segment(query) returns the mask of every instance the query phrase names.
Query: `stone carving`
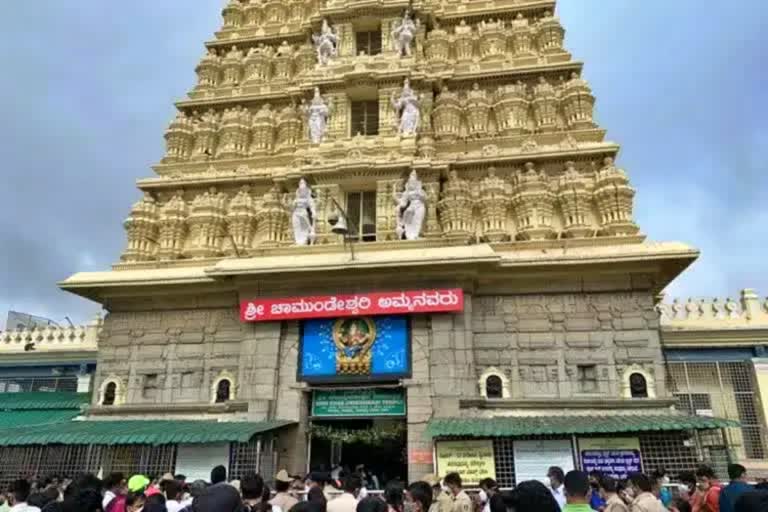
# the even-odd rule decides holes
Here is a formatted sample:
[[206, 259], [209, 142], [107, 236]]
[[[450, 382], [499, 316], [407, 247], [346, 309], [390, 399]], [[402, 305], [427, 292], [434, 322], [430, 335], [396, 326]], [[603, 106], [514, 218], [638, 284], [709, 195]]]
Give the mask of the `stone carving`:
[[404, 191], [400, 193], [395, 192], [394, 197], [396, 204], [397, 224], [396, 231], [398, 239], [415, 240], [420, 237], [423, 224], [426, 212], [426, 194], [419, 179], [414, 169], [406, 182]]
[[551, 12], [547, 11], [544, 15], [538, 22], [538, 35], [537, 35], [539, 50], [545, 53], [555, 53], [563, 51], [563, 43], [565, 32], [557, 17], [553, 16]]
[[449, 173], [448, 179], [444, 184], [437, 207], [443, 234], [448, 237], [464, 237], [468, 239], [474, 232], [474, 220], [472, 214], [473, 200], [468, 182], [460, 178], [456, 170], [452, 169]]
[[272, 74], [271, 69], [272, 48], [264, 45], [265, 44], [260, 42], [258, 46], [250, 49], [244, 61], [244, 71], [245, 81], [265, 82], [270, 80]]
[[462, 62], [471, 61], [474, 56], [474, 40], [472, 36], [472, 30], [470, 26], [466, 24], [466, 22], [463, 18], [458, 25], [454, 29], [455, 34], [454, 39], [454, 48], [457, 61]]
[[211, 187], [208, 191], [195, 197], [192, 203], [189, 219], [190, 232], [192, 243], [188, 250], [191, 257], [209, 257], [219, 255], [226, 225], [227, 203], [227, 196], [223, 192], [219, 192], [215, 187]]
[[634, 235], [640, 230], [633, 221], [633, 199], [636, 191], [629, 185], [629, 181], [625, 172], [614, 165], [613, 158], [607, 156], [604, 160], [604, 165], [596, 174], [594, 196], [600, 218], [601, 234], [614, 236], [621, 235]]
[[586, 129], [594, 127], [593, 118], [593, 112], [595, 99], [587, 82], [579, 77], [578, 73], [573, 72], [571, 78], [564, 86], [561, 99], [562, 105], [565, 113], [566, 121], [571, 128], [578, 129]]
[[504, 180], [496, 175], [495, 168], [491, 167], [488, 170], [488, 175], [480, 182], [480, 195], [478, 203], [481, 212], [483, 235], [484, 239], [490, 242], [499, 242], [504, 240], [508, 236], [506, 227], [507, 207], [509, 203], [509, 198]]
[[235, 245], [233, 248], [232, 253], [241, 255], [251, 247], [257, 223], [256, 208], [248, 186], [242, 186], [229, 205], [229, 210], [227, 216], [227, 224], [231, 239]]
[[533, 35], [529, 22], [522, 13], [518, 13], [517, 17], [512, 23], [512, 39], [514, 55], [517, 56], [523, 56], [535, 54], [532, 47]]
[[451, 140], [459, 137], [461, 128], [462, 111], [461, 104], [457, 94], [448, 90], [447, 86], [444, 86], [435, 101], [435, 106], [433, 110], [433, 125], [435, 136], [439, 139], [446, 139]]
[[479, 83], [474, 83], [471, 90], [468, 92], [465, 105], [468, 131], [469, 135], [480, 137], [487, 135], [490, 110], [490, 104], [488, 100], [486, 91], [480, 88]]
[[162, 259], [167, 260], [179, 258], [182, 253], [187, 232], [186, 220], [187, 218], [187, 207], [183, 197], [183, 193], [179, 191], [160, 209], [159, 228], [159, 243], [158, 256]]
[[412, 53], [411, 44], [415, 37], [419, 24], [418, 19], [414, 20], [410, 9], [406, 9], [401, 21], [395, 24], [392, 30], [392, 45], [394, 50], [398, 56], [411, 57]]
[[259, 223], [258, 226], [258, 242], [263, 245], [268, 246], [276, 246], [285, 239], [285, 234], [288, 221], [288, 215], [283, 194], [279, 187], [276, 183], [268, 192], [264, 194], [258, 214]]
[[319, 144], [323, 141], [326, 134], [328, 122], [331, 112], [331, 106], [323, 98], [320, 94], [319, 88], [315, 86], [314, 96], [309, 105], [302, 102], [302, 108], [307, 119], [309, 138], [313, 144]]
[[198, 76], [198, 82], [197, 89], [203, 90], [217, 87], [219, 82], [220, 62], [220, 58], [219, 57], [214, 49], [209, 49], [205, 56], [201, 60], [195, 70]]
[[314, 200], [312, 196], [312, 192], [303, 177], [299, 183], [292, 206], [292, 223], [294, 239], [296, 245], [310, 245], [314, 243], [315, 237], [315, 223], [317, 218], [317, 214]]
[[218, 143], [216, 155], [220, 158], [237, 158], [247, 156], [249, 148], [248, 146], [250, 135], [250, 112], [242, 106], [238, 106], [231, 109], [225, 109], [222, 115], [218, 133]]
[[293, 150], [302, 137], [302, 122], [299, 113], [294, 104], [288, 104], [280, 112], [278, 116], [277, 127], [277, 149], [282, 149]]
[[563, 214], [565, 236], [575, 238], [592, 236], [596, 230], [591, 226], [589, 218], [592, 206], [592, 194], [587, 180], [576, 170], [574, 162], [568, 161], [565, 171], [559, 182], [558, 198]]
[[236, 86], [241, 82], [242, 76], [242, 62], [244, 55], [242, 51], [238, 50], [236, 46], [232, 46], [229, 52], [225, 56], [221, 63], [223, 78], [221, 85], [226, 86]]
[[514, 182], [512, 201], [517, 222], [518, 238], [525, 240], [537, 240], [554, 238], [555, 234], [552, 225], [552, 220], [554, 213], [555, 194], [549, 188], [548, 181], [545, 173], [536, 171], [534, 164], [530, 162], [525, 164], [525, 172], [517, 171]]
[[158, 209], [155, 200], [149, 192], [145, 192], [141, 200], [134, 205], [130, 215], [124, 222], [124, 226], [127, 233], [128, 245], [122, 256], [123, 261], [145, 261], [153, 258], [156, 245], [158, 226]]
[[438, 22], [435, 22], [433, 29], [428, 35], [425, 44], [425, 54], [427, 59], [431, 62], [448, 62], [450, 55], [450, 39], [447, 32], [441, 28]]
[[538, 129], [542, 131], [554, 131], [557, 127], [557, 113], [558, 99], [554, 88], [543, 76], [539, 78], [539, 83], [534, 89], [534, 96], [533, 105]]
[[506, 52], [506, 35], [504, 31], [504, 24], [502, 20], [491, 20], [485, 21], [481, 21], [478, 27], [480, 56], [483, 60], [487, 60], [496, 58], [503, 59]]
[[405, 136], [415, 135], [419, 127], [420, 121], [420, 101], [410, 86], [409, 80], [406, 77], [400, 97], [396, 99], [395, 92], [392, 93], [391, 102], [393, 107], [399, 116], [398, 133]]
[[324, 66], [328, 65], [331, 59], [337, 55], [338, 36], [334, 30], [331, 27], [327, 19], [323, 18], [321, 30], [319, 34], [313, 34], [312, 38], [317, 56], [317, 61], [320, 66]]
[[194, 136], [195, 134], [195, 145], [193, 150], [192, 159], [198, 161], [207, 160], [213, 157], [216, 150], [219, 117], [211, 108], [203, 114], [195, 125]]
[[166, 146], [166, 154], [162, 163], [169, 163], [187, 160], [191, 154], [194, 143], [194, 122], [186, 113], [179, 111], [170, 125], [165, 134]]
[[501, 86], [497, 89], [494, 110], [498, 129], [504, 135], [518, 135], [528, 130], [528, 113], [530, 104], [527, 97], [527, 90], [525, 84], [518, 80], [516, 84]]
[[250, 154], [268, 153], [272, 151], [274, 147], [275, 137], [275, 114], [272, 109], [270, 104], [264, 103], [253, 117], [251, 129], [252, 133], [250, 150]]

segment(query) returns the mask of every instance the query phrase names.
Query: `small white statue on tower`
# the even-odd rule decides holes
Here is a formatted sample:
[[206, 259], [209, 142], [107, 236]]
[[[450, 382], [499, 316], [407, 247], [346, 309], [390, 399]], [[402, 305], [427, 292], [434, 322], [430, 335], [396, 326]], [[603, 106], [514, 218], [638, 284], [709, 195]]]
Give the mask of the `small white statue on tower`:
[[317, 53], [318, 64], [321, 66], [325, 66], [329, 64], [331, 58], [336, 57], [338, 52], [337, 46], [338, 44], [338, 36], [328, 22], [327, 18], [324, 18], [322, 24], [321, 30], [319, 34], [313, 34], [312, 37], [315, 49]]
[[302, 99], [302, 109], [307, 119], [310, 141], [314, 144], [320, 144], [323, 140], [326, 134], [328, 121], [331, 113], [331, 107], [323, 98], [320, 94], [319, 88], [315, 86], [314, 97], [308, 106]]
[[420, 125], [420, 100], [410, 86], [409, 79], [405, 78], [403, 88], [400, 96], [398, 99], [393, 92], [391, 99], [392, 106], [399, 117], [398, 132], [401, 135], [415, 135]]
[[292, 206], [292, 224], [295, 244], [299, 246], [309, 245], [313, 244], [316, 236], [315, 227], [317, 216], [315, 204], [311, 190], [307, 184], [305, 179], [302, 178], [299, 183]]
[[392, 30], [392, 44], [399, 57], [411, 57], [412, 53], [411, 44], [416, 34], [419, 24], [418, 19], [414, 20], [410, 9], [406, 9], [403, 17], [400, 22], [395, 24]]
[[394, 198], [396, 203], [397, 225], [396, 232], [399, 239], [414, 240], [419, 239], [421, 232], [426, 212], [426, 194], [419, 179], [415, 170], [410, 173], [411, 174], [406, 182], [404, 191], [401, 193], [394, 192]]

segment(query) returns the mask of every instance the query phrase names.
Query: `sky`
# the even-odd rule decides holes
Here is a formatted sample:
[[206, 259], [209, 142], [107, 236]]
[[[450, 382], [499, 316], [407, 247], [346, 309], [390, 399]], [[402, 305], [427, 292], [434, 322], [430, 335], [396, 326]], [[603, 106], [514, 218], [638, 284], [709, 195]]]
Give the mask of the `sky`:
[[[151, 165], [159, 161], [164, 151], [163, 133], [174, 114], [173, 101], [183, 98], [195, 83], [194, 67], [203, 53], [203, 44], [220, 26], [221, 0], [135, 0], [120, 3], [91, 0], [47, 0], [40, 2], [0, 2], [0, 148], [4, 151], [0, 174], [0, 328], [9, 309], [46, 316], [62, 323], [66, 315], [77, 323], [89, 320], [101, 309], [96, 304], [58, 290], [55, 283], [78, 271], [106, 270], [117, 261], [126, 241], [121, 223], [140, 196], [133, 182], [152, 175]], [[596, 117], [610, 139], [623, 145], [617, 163], [628, 172], [637, 193], [635, 211], [638, 224], [650, 240], [683, 241], [703, 251], [699, 260], [667, 289], [667, 296], [737, 296], [740, 289], [750, 287], [768, 296], [768, 164], [763, 160], [768, 143], [768, 4], [763, 0], [734, 0], [726, 7], [713, 0], [559, 0], [558, 13], [567, 31], [566, 46], [576, 59], [585, 62], [584, 78], [589, 81], [597, 98]]]

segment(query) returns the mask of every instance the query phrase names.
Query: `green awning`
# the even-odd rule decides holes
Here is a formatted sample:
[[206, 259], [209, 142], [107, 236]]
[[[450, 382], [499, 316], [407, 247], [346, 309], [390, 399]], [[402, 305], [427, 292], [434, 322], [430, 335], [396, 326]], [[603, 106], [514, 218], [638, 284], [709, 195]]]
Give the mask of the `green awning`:
[[88, 404], [90, 399], [90, 394], [86, 393], [52, 392], [23, 392], [19, 393], [0, 393], [0, 411], [39, 410], [65, 409], [78, 410], [83, 406]]
[[671, 413], [666, 415], [612, 415], [568, 416], [534, 416], [479, 418], [456, 418], [434, 419], [429, 422], [426, 433], [430, 437], [509, 437], [539, 435], [589, 434], [601, 434], [652, 431], [672, 431], [712, 429], [741, 426], [738, 422], [724, 419], [698, 416], [690, 416]]
[[6, 411], [0, 412], [0, 433], [2, 429], [13, 428], [28, 428], [43, 425], [66, 422], [73, 420], [81, 412], [70, 410], [46, 410], [42, 411], [32, 410], [25, 410], [23, 411]]
[[281, 420], [258, 422], [237, 422], [153, 420], [123, 420], [119, 421], [75, 421], [41, 426], [33, 428], [14, 428], [0, 429], [0, 446], [40, 445], [53, 444], [89, 444], [106, 445], [147, 444], [152, 445], [175, 444], [198, 444], [232, 442], [248, 442], [254, 435], [277, 429], [295, 423]]

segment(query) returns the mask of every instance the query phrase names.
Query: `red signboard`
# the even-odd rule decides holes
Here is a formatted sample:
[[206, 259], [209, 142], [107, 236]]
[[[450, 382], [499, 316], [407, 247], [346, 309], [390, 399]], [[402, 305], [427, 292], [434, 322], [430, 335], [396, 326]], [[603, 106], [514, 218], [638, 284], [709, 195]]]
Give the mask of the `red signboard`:
[[463, 311], [464, 303], [463, 291], [459, 289], [440, 289], [438, 290], [428, 290], [370, 293], [366, 294], [338, 295], [291, 298], [274, 298], [243, 301], [241, 305], [241, 321], [246, 322], [278, 321], [282, 320], [382, 315], [390, 315], [418, 313], [453, 312]]

